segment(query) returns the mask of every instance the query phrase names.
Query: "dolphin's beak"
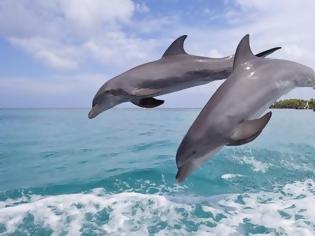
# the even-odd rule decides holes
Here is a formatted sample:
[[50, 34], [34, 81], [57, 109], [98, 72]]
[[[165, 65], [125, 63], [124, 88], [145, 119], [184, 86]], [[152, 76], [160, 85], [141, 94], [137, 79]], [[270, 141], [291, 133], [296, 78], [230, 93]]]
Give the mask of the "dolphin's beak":
[[88, 118], [91, 119], [95, 118], [100, 112], [97, 111], [96, 106], [92, 107], [92, 108], [88, 114]]
[[106, 99], [104, 98], [102, 103], [92, 103], [94, 104], [91, 109], [88, 115], [89, 119], [92, 119], [99, 115], [101, 113], [112, 108], [113, 107], [123, 102], [121, 98], [118, 96], [108, 96]]

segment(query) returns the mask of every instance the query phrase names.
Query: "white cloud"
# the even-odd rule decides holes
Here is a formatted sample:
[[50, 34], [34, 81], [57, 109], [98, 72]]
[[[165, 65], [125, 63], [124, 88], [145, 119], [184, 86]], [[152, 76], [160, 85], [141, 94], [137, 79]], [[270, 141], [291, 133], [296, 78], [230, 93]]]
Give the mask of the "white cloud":
[[53, 68], [60, 69], [76, 69], [78, 66], [76, 62], [68, 60], [56, 55], [55, 53], [44, 49], [42, 49], [36, 53], [35, 57], [43, 61], [48, 65]]
[[108, 77], [103, 75], [95, 74], [78, 74], [80, 75], [62, 76], [50, 76], [34, 78], [35, 77], [0, 77], [0, 89], [2, 92], [0, 95], [0, 107], [90, 107], [93, 97], [98, 89]]
[[66, 20], [70, 22], [72, 26], [89, 30], [98, 28], [107, 23], [117, 23], [117, 21], [125, 22], [129, 20], [133, 13], [135, 8], [135, 6], [133, 2], [129, 0], [117, 0], [113, 1], [95, 0], [57, 0], [57, 9], [63, 15]]
[[[80, 55], [81, 52], [75, 46], [63, 44], [62, 43], [48, 38], [36, 37], [29, 38], [7, 38], [11, 43], [22, 48], [31, 54], [37, 59], [49, 66], [56, 69], [74, 69], [78, 68], [78, 65], [80, 61], [81, 56]], [[72, 59], [76, 57], [76, 60]]]
[[148, 6], [147, 6], [145, 2], [139, 2], [141, 3], [136, 3], [135, 7], [138, 12], [142, 13], [146, 13], [150, 12], [150, 10]]
[[153, 17], [145, 17], [142, 19], [137, 21], [136, 24], [136, 28], [137, 32], [142, 33], [160, 33], [165, 34], [165, 29], [168, 29], [170, 32], [172, 28], [176, 28], [176, 26], [178, 22], [178, 20], [176, 16], [164, 16], [162, 17], [157, 17], [159, 18]]
[[[49, 0], [45, 1], [13, 0], [1, 0], [0, 5], [0, 31], [3, 36], [50, 67], [64, 69], [76, 69], [83, 63], [91, 59], [109, 66], [115, 65], [124, 68], [159, 56], [158, 50], [165, 40], [166, 36], [168, 41], [184, 33], [188, 33], [191, 52], [196, 54], [218, 56], [232, 54], [240, 38], [247, 33], [251, 33], [253, 47], [255, 51], [263, 50], [280, 44], [283, 48], [277, 55], [283, 58], [294, 60], [315, 67], [314, 46], [315, 31], [309, 28], [314, 20], [315, 2], [304, 0], [282, 0], [274, 1], [244, 0], [226, 1], [226, 8], [221, 12], [211, 12], [211, 16], [226, 23], [221, 28], [211, 25], [211, 19], [208, 26], [198, 27], [191, 27], [179, 17], [166, 15], [161, 15], [157, 18], [143, 14], [141, 19], [133, 20], [134, 12], [147, 13], [151, 11], [144, 2], [136, 3], [130, 0], [105, 1], [101, 0]], [[138, 33], [158, 33], [161, 38], [152, 40], [143, 39]], [[125, 32], [124, 27], [129, 27], [129, 33]], [[125, 61], [120, 59], [123, 54]], [[208, 7], [203, 10], [209, 12]]]
[[131, 66], [135, 66], [148, 60], [153, 58], [155, 54], [155, 49], [158, 45], [157, 40], [146, 40], [136, 37], [128, 37], [125, 33], [121, 32], [110, 32], [104, 33], [102, 39], [95, 38], [85, 42], [82, 47], [90, 56], [96, 60], [108, 65], [112, 66], [116, 66], [123, 65], [124, 69]]
[[[65, 33], [78, 33], [78, 35], [83, 35], [88, 32], [97, 30], [102, 31], [104, 25], [111, 27], [116, 24], [123, 22], [128, 22], [132, 16], [135, 10], [135, 4], [130, 0], [117, 0], [113, 1], [93, 0], [48, 0], [44, 1], [36, 0], [31, 1], [27, 0], [2, 0], [0, 3], [0, 17], [1, 21], [0, 26], [2, 33], [10, 35], [14, 34], [30, 36], [47, 35], [53, 36], [52, 34], [59, 32], [60, 34]], [[80, 30], [82, 32], [73, 32], [76, 30]]]
[[315, 68], [315, 53], [314, 42], [315, 32], [310, 28], [314, 20], [315, 2], [304, 0], [282, 0], [274, 1], [268, 0], [264, 1], [252, 0], [237, 0], [238, 5], [241, 9], [239, 16], [240, 22], [236, 25], [234, 25], [235, 29], [234, 32], [239, 33], [247, 32], [253, 35], [252, 43], [260, 48], [270, 42], [281, 46], [284, 48], [279, 53], [280, 57], [290, 60], [295, 60], [299, 62], [304, 63]]
[[[180, 16], [180, 10], [177, 16], [159, 14], [157, 19], [153, 9], [149, 9], [145, 2], [137, 3], [130, 0], [107, 1], [99, 0], [48, 0], [44, 1], [36, 0], [0, 0], [0, 34], [13, 44], [21, 48], [46, 65], [55, 69], [68, 70], [79, 70], [84, 63], [103, 63], [104, 69], [116, 67], [118, 72], [159, 57], [171, 41], [180, 35], [185, 34], [189, 35], [185, 45], [188, 52], [193, 54], [217, 57], [227, 56], [233, 54], [240, 39], [247, 33], [251, 33], [251, 43], [254, 53], [276, 46], [284, 47], [272, 56], [304, 63], [315, 68], [315, 49], [314, 45], [315, 33], [312, 27], [314, 20], [315, 2], [306, 0], [264, 0], [226, 0], [225, 8], [220, 12], [201, 9], [200, 17], [204, 17], [209, 20], [209, 24], [193, 25]], [[81, 80], [72, 80], [68, 77], [63, 77], [57, 80], [51, 77], [44, 81], [37, 79], [31, 82], [32, 78], [25, 78], [17, 84], [22, 84], [21, 89], [31, 88], [35, 94], [46, 89], [54, 96], [53, 91], [58, 91], [63, 95], [62, 89], [77, 89], [78, 93], [82, 91], [79, 86], [96, 86], [83, 91], [89, 95], [89, 101], [99, 87], [108, 77], [103, 77], [97, 84], [83, 76]], [[194, 88], [165, 96], [167, 106], [199, 106], [205, 104], [217, 87], [221, 82]], [[313, 90], [297, 89], [287, 96], [292, 97], [296, 96], [306, 98], [313, 96]], [[12, 83], [11, 90], [18, 90], [13, 79], [6, 79], [6, 84]], [[133, 17], [139, 12], [136, 21]], [[1, 77], [0, 87], [4, 84]], [[220, 22], [221, 26], [211, 22]]]
[[[210, 26], [192, 27], [182, 24], [174, 34], [177, 35], [186, 32], [189, 36], [186, 43], [186, 49], [193, 54], [217, 57], [227, 56], [233, 54], [240, 39], [248, 32], [251, 36], [251, 44], [254, 52], [259, 52], [275, 46], [282, 46], [282, 49], [270, 56], [272, 57], [295, 61], [309, 66], [315, 68], [315, 49], [314, 45], [315, 31], [311, 28], [312, 24], [315, 20], [314, 14], [315, 10], [315, 2], [304, 0], [279, 0], [275, 1], [271, 0], [262, 1], [258, 0], [241, 0], [231, 1], [226, 1], [226, 9], [221, 14], [213, 13], [216, 19], [221, 18], [221, 20], [228, 23], [220, 28], [216, 26]], [[217, 87], [217, 82], [206, 86], [196, 87], [186, 91], [174, 95], [173, 99], [182, 100], [188, 97], [208, 96], [207, 101]], [[314, 89], [299, 88], [294, 90], [284, 97], [298, 97], [308, 99], [314, 96]], [[204, 104], [203, 100], [199, 98], [200, 104]]]
[[[108, 77], [103, 75], [95, 74], [79, 74], [81, 75], [63, 76], [48, 76], [44, 78], [24, 77], [2, 77], [1, 79], [0, 88], [4, 90], [9, 90], [15, 87], [15, 91], [20, 91], [43, 95], [48, 93], [57, 95], [61, 93], [73, 92], [87, 91], [93, 90], [93, 94], [101, 86]], [[15, 86], [18, 84], [19, 86]]]
[[220, 20], [227, 23], [221, 27], [213, 26], [192, 27], [184, 25], [178, 28], [178, 32], [186, 31], [190, 35], [189, 40], [192, 52], [200, 54], [207, 55], [215, 49], [219, 55], [228, 55], [234, 52], [239, 40], [248, 32], [251, 36], [251, 43], [254, 51], [257, 52], [273, 46], [281, 46], [284, 48], [273, 55], [275, 56], [290, 60], [295, 60], [310, 66], [315, 67], [315, 49], [314, 44], [315, 32], [311, 27], [315, 19], [314, 15], [315, 9], [315, 2], [306, 0], [279, 0], [275, 1], [269, 0], [264, 1], [256, 0], [241, 0], [231, 1], [227, 1], [226, 8], [221, 14]]
[[[42, 1], [36, 0], [31, 2], [28, 0], [2, 0], [0, 3], [0, 33], [13, 44], [24, 50], [46, 65], [56, 69], [77, 69], [83, 63], [88, 61], [92, 58], [101, 63], [112, 66], [113, 61], [116, 66], [126, 67], [147, 59], [152, 55], [156, 45], [153, 41], [144, 43], [144, 40], [135, 35], [131, 36], [127, 36], [122, 29], [124, 27], [130, 27], [133, 14], [137, 11], [145, 12], [149, 11], [148, 7], [143, 3], [136, 4], [130, 0], [117, 0], [113, 1], [95, 0], [52, 0]], [[124, 55], [124, 60], [120, 60], [122, 55]]]

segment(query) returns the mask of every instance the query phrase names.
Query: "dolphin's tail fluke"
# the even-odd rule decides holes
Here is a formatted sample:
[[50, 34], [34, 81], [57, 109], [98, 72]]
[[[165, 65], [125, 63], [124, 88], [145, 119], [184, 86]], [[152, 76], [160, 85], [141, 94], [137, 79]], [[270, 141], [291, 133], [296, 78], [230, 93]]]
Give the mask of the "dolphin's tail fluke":
[[274, 47], [276, 48], [272, 48], [268, 50], [261, 52], [255, 55], [258, 57], [265, 57], [282, 48], [280, 47]]

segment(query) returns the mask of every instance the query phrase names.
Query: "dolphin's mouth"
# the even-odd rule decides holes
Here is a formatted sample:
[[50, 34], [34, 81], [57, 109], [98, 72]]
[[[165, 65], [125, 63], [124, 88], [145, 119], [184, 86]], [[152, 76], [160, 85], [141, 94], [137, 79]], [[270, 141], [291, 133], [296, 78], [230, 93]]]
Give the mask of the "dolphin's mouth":
[[88, 114], [88, 118], [91, 119], [95, 118], [99, 113], [96, 112], [93, 106], [92, 108]]
[[105, 107], [97, 105], [93, 106], [88, 114], [88, 118], [91, 119], [95, 118], [97, 116], [101, 113], [107, 110], [108, 110], [114, 106], [115, 105], [111, 105], [105, 108]]

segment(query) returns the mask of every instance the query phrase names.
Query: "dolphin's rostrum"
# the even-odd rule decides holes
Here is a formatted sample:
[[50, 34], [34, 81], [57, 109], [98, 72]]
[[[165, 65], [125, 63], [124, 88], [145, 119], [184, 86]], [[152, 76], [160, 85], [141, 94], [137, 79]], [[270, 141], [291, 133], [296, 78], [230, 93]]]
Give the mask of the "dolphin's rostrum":
[[276, 59], [260, 58], [254, 55], [251, 50], [249, 44], [249, 35], [246, 35], [239, 44], [236, 51], [232, 73], [214, 94], [202, 110], [192, 125], [183, 139], [177, 151], [176, 162], [178, 169], [176, 177], [177, 182], [183, 181], [193, 170], [199, 166], [221, 148], [225, 145], [241, 145], [250, 142], [258, 137], [271, 118], [271, 111], [260, 118], [257, 118], [274, 102], [280, 97], [296, 87], [315, 87], [315, 75], [314, 70], [306, 66], [290, 61]]
[[[89, 118], [93, 118], [102, 112], [111, 108], [121, 103], [129, 101], [138, 106], [146, 108], [151, 108], [159, 106], [165, 101], [159, 100], [153, 97], [208, 83], [215, 80], [220, 80], [229, 76], [232, 70], [233, 60], [233, 56], [222, 58], [212, 58], [190, 55], [185, 52], [183, 45], [187, 36], [183, 35], [175, 40], [168, 48], [163, 55], [161, 59], [138, 66], [123, 73], [107, 81], [98, 91], [93, 99], [92, 108], [89, 114]], [[259, 56], [264, 57], [279, 49], [278, 47], [256, 54]]]

